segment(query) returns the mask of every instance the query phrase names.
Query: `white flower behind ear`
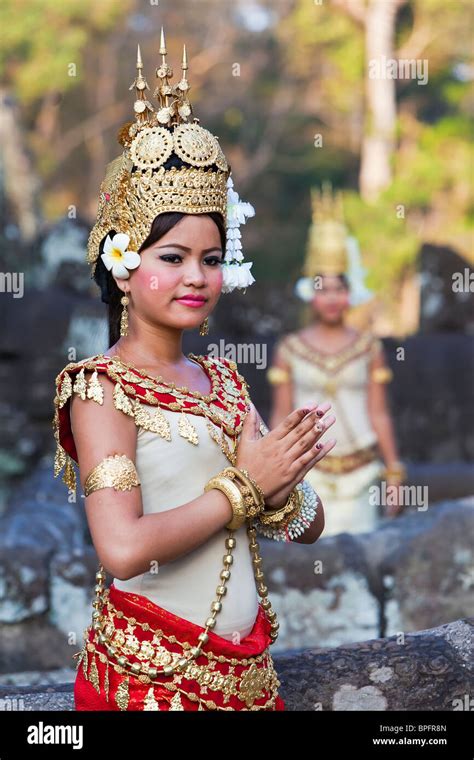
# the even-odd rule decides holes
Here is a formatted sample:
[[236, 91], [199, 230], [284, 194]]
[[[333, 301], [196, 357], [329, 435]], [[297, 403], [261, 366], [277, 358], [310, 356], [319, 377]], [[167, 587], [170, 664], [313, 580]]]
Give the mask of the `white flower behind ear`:
[[308, 277], [300, 277], [297, 281], [295, 285], [294, 291], [297, 296], [303, 301], [307, 303], [311, 301], [314, 295], [315, 290], [314, 286], [314, 282], [312, 278]]
[[128, 270], [137, 268], [142, 260], [138, 252], [126, 250], [130, 241], [129, 236], [124, 233], [116, 233], [112, 240], [108, 234], [104, 244], [104, 252], [101, 256], [105, 266], [111, 272], [113, 276], [119, 279], [128, 279], [130, 275]]

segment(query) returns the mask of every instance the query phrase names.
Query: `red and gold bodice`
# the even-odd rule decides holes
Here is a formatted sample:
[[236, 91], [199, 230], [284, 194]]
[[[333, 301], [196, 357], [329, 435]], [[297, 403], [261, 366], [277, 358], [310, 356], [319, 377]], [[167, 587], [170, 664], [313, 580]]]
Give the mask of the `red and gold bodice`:
[[248, 384], [238, 371], [236, 363], [226, 358], [189, 354], [189, 358], [201, 365], [210, 380], [211, 388], [210, 393], [206, 394], [167, 382], [158, 377], [154, 377], [117, 357], [100, 354], [92, 357], [67, 364], [57, 376], [55, 381], [56, 389], [53, 428], [56, 444], [54, 471], [55, 477], [64, 469], [63, 480], [70, 489], [76, 490], [76, 479], [72, 459], [77, 463], [77, 452], [71, 428], [69, 409], [71, 396], [76, 393], [81, 399], [103, 404], [104, 392], [100, 378], [104, 374], [114, 383], [113, 399], [116, 409], [133, 418], [138, 429], [155, 433], [166, 440], [171, 441], [171, 425], [166, 411], [179, 413], [178, 434], [192, 444], [198, 443], [198, 433], [192, 419], [197, 416], [205, 418], [208, 433], [221, 447], [228, 459], [232, 462], [232, 452], [243, 425], [249, 406]]

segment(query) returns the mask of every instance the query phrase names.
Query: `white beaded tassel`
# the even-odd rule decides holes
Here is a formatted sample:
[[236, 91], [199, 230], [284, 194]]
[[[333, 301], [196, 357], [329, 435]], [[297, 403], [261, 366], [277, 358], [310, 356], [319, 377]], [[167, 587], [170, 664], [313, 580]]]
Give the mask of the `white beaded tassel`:
[[298, 515], [291, 520], [285, 529], [264, 525], [257, 520], [255, 523], [256, 530], [263, 535], [274, 540], [288, 542], [293, 540], [303, 533], [315, 519], [317, 512], [317, 506], [320, 499], [308, 481], [304, 480], [295, 487], [299, 490], [303, 491], [304, 499]]
[[237, 193], [233, 188], [233, 181], [229, 175], [227, 182], [227, 234], [226, 250], [223, 263], [223, 278], [222, 293], [228, 293], [236, 288], [244, 290], [256, 280], [250, 271], [253, 262], [244, 262], [243, 258], [240, 225], [246, 222], [246, 218], [255, 216], [255, 209], [250, 203], [241, 201]]

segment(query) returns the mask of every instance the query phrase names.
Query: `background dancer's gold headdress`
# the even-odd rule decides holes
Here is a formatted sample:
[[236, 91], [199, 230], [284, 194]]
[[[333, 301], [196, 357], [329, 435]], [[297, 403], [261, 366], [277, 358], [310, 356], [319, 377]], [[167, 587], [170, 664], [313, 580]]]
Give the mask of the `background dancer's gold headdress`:
[[327, 275], [346, 275], [351, 293], [351, 305], [357, 305], [371, 298], [372, 294], [364, 285], [365, 272], [361, 263], [359, 248], [356, 238], [350, 235], [344, 220], [343, 203], [341, 191], [332, 192], [331, 182], [323, 182], [321, 190], [315, 188], [311, 189], [312, 211], [312, 222], [310, 227], [303, 273], [295, 285], [295, 293], [305, 302], [311, 301], [314, 295], [315, 285], [315, 277]]
[[93, 278], [99, 256], [101, 240], [112, 230], [129, 238], [128, 249], [137, 252], [149, 234], [155, 217], [162, 212], [177, 211], [190, 214], [217, 212], [223, 217], [228, 239], [224, 260], [224, 275], [223, 292], [229, 292], [236, 287], [246, 287], [255, 281], [250, 272], [251, 262], [243, 263], [239, 225], [256, 213], [250, 203], [242, 203], [233, 188], [230, 167], [215, 135], [201, 126], [196, 118], [191, 119], [193, 111], [187, 95], [190, 87], [187, 77], [188, 64], [185, 45], [183, 49], [181, 80], [173, 85], [169, 82], [174, 73], [166, 60], [167, 52], [162, 28], [160, 44], [161, 63], [156, 70], [158, 84], [153, 94], [158, 101], [158, 108], [154, 109], [147, 96], [148, 84], [142, 72], [143, 66], [139, 45], [137, 56], [137, 75], [129, 89], [136, 89], [136, 99], [134, 104], [135, 122], [126, 122], [119, 131], [118, 139], [124, 148], [123, 153], [108, 164], [105, 178], [101, 184], [97, 220], [90, 234], [87, 247], [87, 258]]
[[310, 277], [320, 274], [336, 275], [345, 273], [348, 266], [348, 261], [346, 241], [348, 233], [343, 216], [342, 196], [340, 191], [332, 193], [330, 182], [324, 182], [320, 191], [314, 188], [311, 189], [312, 210], [312, 223], [310, 227], [306, 258], [304, 268], [304, 275]]

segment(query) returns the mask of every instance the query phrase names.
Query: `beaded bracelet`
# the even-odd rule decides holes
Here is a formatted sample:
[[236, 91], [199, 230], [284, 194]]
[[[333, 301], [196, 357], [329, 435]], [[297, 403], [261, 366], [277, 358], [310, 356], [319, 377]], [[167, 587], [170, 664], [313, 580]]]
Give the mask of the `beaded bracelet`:
[[309, 482], [303, 479], [296, 487], [300, 497], [300, 506], [296, 515], [287, 522], [281, 523], [277, 526], [264, 525], [258, 518], [255, 522], [255, 527], [258, 532], [265, 536], [274, 540], [288, 542], [293, 540], [303, 533], [309, 527], [316, 517], [319, 498]]

